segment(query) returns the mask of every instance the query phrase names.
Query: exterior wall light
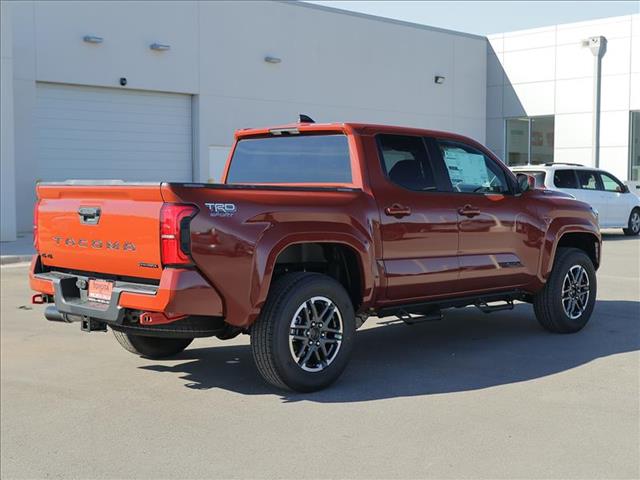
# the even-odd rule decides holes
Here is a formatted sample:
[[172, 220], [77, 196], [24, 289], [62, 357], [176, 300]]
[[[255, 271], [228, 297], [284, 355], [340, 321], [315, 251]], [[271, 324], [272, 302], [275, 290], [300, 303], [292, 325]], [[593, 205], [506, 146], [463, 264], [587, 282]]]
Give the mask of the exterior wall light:
[[270, 56], [266, 56], [265, 55], [264, 60], [266, 63], [277, 64], [282, 62], [281, 58]]
[[98, 44], [104, 43], [103, 42], [103, 38], [98, 36], [88, 35], [83, 36], [83, 41], [87, 43]]
[[156, 51], [166, 51], [171, 49], [170, 45], [166, 44], [156, 43], [154, 43], [150, 45], [149, 48]]
[[444, 84], [445, 80], [445, 77], [443, 76], [436, 75], [434, 78], [434, 83], [439, 84]]

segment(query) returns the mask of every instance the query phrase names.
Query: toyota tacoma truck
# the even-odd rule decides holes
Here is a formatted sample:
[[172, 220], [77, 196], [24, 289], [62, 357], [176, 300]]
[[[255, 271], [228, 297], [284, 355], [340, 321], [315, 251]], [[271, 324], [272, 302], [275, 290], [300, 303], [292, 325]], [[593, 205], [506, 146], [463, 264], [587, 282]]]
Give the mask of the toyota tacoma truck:
[[38, 184], [34, 220], [35, 255], [29, 273], [34, 303], [45, 303], [45, 317], [50, 321], [79, 322], [84, 331], [111, 331], [127, 351], [148, 358], [164, 358], [180, 353], [197, 337], [216, 336], [222, 340], [249, 333], [255, 365], [266, 381], [279, 388], [301, 391], [319, 390], [337, 379], [346, 367], [355, 342], [355, 331], [369, 317], [395, 316], [409, 324], [440, 318], [445, 308], [475, 306], [484, 313], [512, 308], [516, 301], [530, 303], [541, 326], [551, 332], [572, 333], [583, 328], [591, 316], [596, 298], [596, 270], [600, 264], [601, 240], [596, 212], [587, 205], [560, 193], [532, 188], [527, 175], [515, 176], [491, 151], [465, 136], [421, 129], [350, 123], [316, 124], [307, 119], [280, 127], [238, 130], [220, 183], [127, 183], [120, 181], [72, 181]]

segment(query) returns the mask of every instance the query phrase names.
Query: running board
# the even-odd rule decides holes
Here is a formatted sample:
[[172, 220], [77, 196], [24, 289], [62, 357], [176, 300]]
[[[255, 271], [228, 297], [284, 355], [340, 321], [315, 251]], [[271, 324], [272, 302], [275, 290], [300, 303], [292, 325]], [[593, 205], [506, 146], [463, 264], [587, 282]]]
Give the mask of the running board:
[[409, 313], [403, 310], [396, 314], [396, 317], [403, 322], [408, 325], [413, 325], [425, 322], [435, 321], [439, 321], [443, 319], [443, 316], [440, 310], [434, 311], [423, 315], [413, 316]]
[[[502, 310], [512, 309], [514, 300], [522, 300], [527, 301], [527, 294], [520, 290], [510, 290], [473, 296], [457, 297], [429, 301], [387, 306], [379, 309], [374, 313], [370, 313], [380, 318], [391, 316], [398, 316], [401, 320], [404, 315], [415, 314], [421, 316], [430, 316], [431, 312], [435, 312], [450, 308], [458, 308], [472, 305], [477, 307], [486, 313]], [[494, 306], [488, 304], [494, 302], [505, 302], [505, 304]]]
[[497, 305], [490, 305], [486, 302], [481, 301], [474, 305], [481, 311], [486, 314], [499, 311], [508, 310], [513, 310], [514, 306], [513, 300], [509, 299], [504, 301], [505, 303]]

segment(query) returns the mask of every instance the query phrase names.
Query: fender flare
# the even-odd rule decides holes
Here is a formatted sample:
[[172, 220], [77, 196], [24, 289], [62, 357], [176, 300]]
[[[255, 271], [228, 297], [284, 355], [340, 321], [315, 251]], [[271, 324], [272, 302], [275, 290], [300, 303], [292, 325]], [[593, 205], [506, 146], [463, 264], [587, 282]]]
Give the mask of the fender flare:
[[545, 282], [551, 272], [560, 240], [567, 234], [580, 233], [592, 235], [598, 246], [596, 254], [599, 264], [601, 251], [601, 237], [600, 232], [589, 223], [579, 224], [574, 223], [561, 225], [559, 221], [553, 221], [549, 227], [545, 236], [542, 255], [540, 256], [539, 277], [541, 281]]
[[[346, 245], [355, 253], [359, 264], [362, 281], [362, 306], [370, 304], [373, 299], [374, 286], [377, 276], [374, 259], [372, 240], [360, 234], [356, 231], [347, 231], [343, 228], [341, 232], [331, 231], [299, 232], [282, 236], [275, 232], [270, 235], [268, 230], [257, 244], [254, 259], [254, 275], [252, 276], [250, 297], [252, 306], [250, 314], [250, 324], [254, 321], [267, 298], [269, 291], [277, 259], [284, 250], [292, 245], [310, 243], [326, 243]], [[279, 238], [273, 244], [270, 237]]]

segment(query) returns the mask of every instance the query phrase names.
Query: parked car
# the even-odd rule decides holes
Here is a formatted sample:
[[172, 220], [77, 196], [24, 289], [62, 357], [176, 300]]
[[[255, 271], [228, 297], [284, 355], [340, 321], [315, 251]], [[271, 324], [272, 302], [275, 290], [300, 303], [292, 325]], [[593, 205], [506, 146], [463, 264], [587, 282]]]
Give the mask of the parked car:
[[563, 192], [572, 195], [577, 199], [592, 205], [597, 211], [599, 215], [599, 223], [601, 228], [622, 228], [626, 235], [638, 235], [640, 231], [640, 197], [631, 192], [627, 186], [610, 173], [600, 169], [575, 164], [557, 163], [511, 167], [515, 173], [525, 173], [535, 178], [535, 187]]
[[277, 387], [303, 391], [319, 390], [334, 381], [347, 365], [355, 340], [355, 330], [370, 316], [395, 316], [409, 324], [441, 318], [443, 309], [474, 305], [485, 313], [513, 308], [515, 299], [531, 303], [540, 325], [551, 332], [570, 333], [583, 329], [592, 314], [596, 297], [596, 270], [600, 263], [601, 239], [593, 209], [567, 196], [529, 189], [528, 176], [517, 177], [481, 144], [460, 135], [417, 129], [361, 124], [316, 124], [306, 121], [284, 127], [239, 130], [221, 184], [185, 183], [134, 184], [115, 181], [73, 181], [38, 184], [35, 214], [35, 248], [30, 277], [34, 303], [47, 303], [44, 316], [52, 321], [79, 322], [84, 331], [106, 331], [108, 326], [125, 349], [142, 357], [163, 358], [180, 353], [195, 337], [212, 336], [227, 340], [241, 333], [250, 334], [254, 362], [265, 380]]

